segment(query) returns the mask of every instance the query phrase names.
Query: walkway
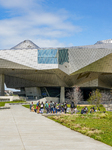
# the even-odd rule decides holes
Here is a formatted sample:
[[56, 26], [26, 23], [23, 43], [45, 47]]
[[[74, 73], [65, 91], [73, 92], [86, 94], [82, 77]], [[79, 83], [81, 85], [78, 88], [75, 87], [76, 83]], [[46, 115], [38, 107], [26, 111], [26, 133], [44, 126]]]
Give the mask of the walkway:
[[30, 112], [29, 109], [23, 107], [18, 105], [19, 106], [11, 106], [11, 109], [4, 110], [0, 110], [0, 150], [112, 150], [112, 147], [109, 146], [93, 139], [71, 130], [47, 118], [38, 114]]

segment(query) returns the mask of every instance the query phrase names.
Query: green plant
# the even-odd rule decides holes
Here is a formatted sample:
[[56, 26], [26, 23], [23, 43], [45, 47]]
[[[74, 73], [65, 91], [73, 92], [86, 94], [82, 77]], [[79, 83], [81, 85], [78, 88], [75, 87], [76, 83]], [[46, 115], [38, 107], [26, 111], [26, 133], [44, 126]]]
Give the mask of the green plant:
[[0, 102], [0, 107], [5, 106], [5, 103], [25, 103], [27, 101], [21, 100], [17, 100], [13, 101], [9, 101], [5, 102]]
[[[107, 144], [111, 146], [112, 146], [112, 124], [111, 126], [112, 122], [112, 112], [100, 113], [101, 112], [96, 112], [92, 114], [87, 114], [83, 115], [79, 114], [75, 115], [69, 115], [71, 114], [67, 115], [55, 116], [51, 116], [47, 117], [69, 128], [72, 130], [77, 131], [81, 133], [91, 137], [102, 142]], [[100, 107], [103, 108], [103, 106]]]
[[97, 105], [96, 106], [99, 110], [99, 104], [100, 106], [102, 96], [99, 90], [100, 89], [96, 89], [96, 90], [92, 92], [88, 100], [89, 103], [93, 105]]

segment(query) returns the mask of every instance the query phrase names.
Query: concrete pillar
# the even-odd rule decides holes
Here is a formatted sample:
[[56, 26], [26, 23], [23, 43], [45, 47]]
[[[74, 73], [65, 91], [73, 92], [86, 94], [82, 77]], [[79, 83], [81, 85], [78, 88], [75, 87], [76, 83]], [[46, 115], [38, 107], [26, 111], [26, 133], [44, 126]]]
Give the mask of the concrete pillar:
[[0, 74], [0, 96], [4, 96], [4, 75], [2, 74]]
[[60, 94], [60, 103], [66, 102], [65, 101], [65, 87], [61, 87]]

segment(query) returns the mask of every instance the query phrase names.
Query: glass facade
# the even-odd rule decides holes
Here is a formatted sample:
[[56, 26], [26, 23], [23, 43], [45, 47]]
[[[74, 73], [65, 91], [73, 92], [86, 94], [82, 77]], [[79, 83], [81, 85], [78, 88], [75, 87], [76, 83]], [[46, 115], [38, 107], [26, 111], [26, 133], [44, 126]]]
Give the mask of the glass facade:
[[[42, 95], [42, 97], [47, 97], [48, 95], [49, 94], [50, 97], [60, 97], [60, 87], [45, 87], [45, 88], [41, 87], [41, 95]], [[45, 88], [46, 88], [47, 92], [45, 91]], [[47, 94], [47, 93], [49, 93]]]
[[58, 64], [63, 65], [63, 63], [68, 62], [69, 62], [68, 55], [68, 49], [58, 49], [60, 50], [56, 49], [44, 49], [42, 50], [38, 50], [38, 64]]
[[66, 62], [69, 62], [68, 55], [68, 49], [60, 49], [58, 52], [58, 57], [59, 55], [58, 59], [58, 63], [62, 65]]
[[58, 64], [58, 60], [57, 57], [58, 59], [57, 55], [58, 51], [57, 49], [47, 49], [45, 50], [38, 50], [38, 63], [41, 64]]

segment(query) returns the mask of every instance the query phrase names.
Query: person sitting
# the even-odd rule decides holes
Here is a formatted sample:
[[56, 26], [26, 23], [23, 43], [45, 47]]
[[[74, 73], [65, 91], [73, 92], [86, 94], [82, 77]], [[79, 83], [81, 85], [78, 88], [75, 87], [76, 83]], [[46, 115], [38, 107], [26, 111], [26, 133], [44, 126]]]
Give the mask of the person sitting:
[[85, 106], [84, 111], [85, 114], [87, 114], [88, 110], [87, 106]]
[[32, 112], [36, 111], [34, 109], [34, 104], [31, 108], [31, 112]]
[[95, 108], [94, 107], [92, 108], [95, 113]]
[[76, 106], [74, 110], [75, 114], [78, 112], [77, 107]]
[[90, 113], [94, 112], [93, 108], [91, 108], [90, 111]]
[[30, 112], [33, 105], [33, 102], [31, 102], [30, 107]]
[[81, 113], [82, 114], [84, 114], [84, 108], [82, 108]]

